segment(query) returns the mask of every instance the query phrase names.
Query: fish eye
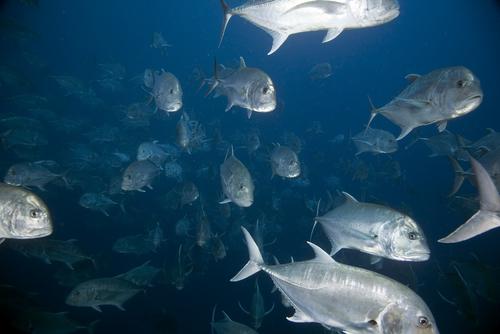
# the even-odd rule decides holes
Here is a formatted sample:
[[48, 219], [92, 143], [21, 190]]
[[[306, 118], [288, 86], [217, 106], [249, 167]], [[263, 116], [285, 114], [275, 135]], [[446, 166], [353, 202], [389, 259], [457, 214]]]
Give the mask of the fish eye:
[[457, 86], [458, 88], [462, 88], [465, 87], [465, 81], [463, 80], [458, 80], [457, 82]]
[[416, 240], [418, 238], [418, 234], [416, 232], [412, 231], [408, 233], [408, 238], [411, 240]]
[[263, 88], [262, 91], [263, 94], [267, 94], [269, 92], [269, 88], [267, 86]]
[[373, 326], [376, 326], [378, 324], [376, 320], [372, 319], [368, 321], [368, 325], [369, 324]]
[[174, 93], [174, 90], [172, 89], [170, 89], [169, 93], [172, 94]]
[[418, 327], [425, 328], [429, 327], [430, 325], [430, 323], [428, 318], [424, 316], [420, 316], [418, 319]]
[[41, 215], [41, 210], [37, 209], [33, 209], [31, 210], [30, 210], [29, 214], [31, 218], [35, 219], [40, 217]]
[[247, 188], [242, 184], [241, 186], [240, 184], [239, 190], [243, 191], [244, 190]]

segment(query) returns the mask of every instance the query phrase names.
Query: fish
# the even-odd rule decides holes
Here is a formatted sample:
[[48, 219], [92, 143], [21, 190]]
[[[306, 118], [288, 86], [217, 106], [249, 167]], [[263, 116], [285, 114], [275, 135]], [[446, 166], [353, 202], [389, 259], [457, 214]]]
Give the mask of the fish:
[[468, 220], [447, 236], [438, 240], [441, 243], [458, 243], [470, 239], [500, 226], [500, 197], [499, 193], [486, 169], [475, 159], [470, 156], [470, 159], [478, 188], [480, 201], [480, 209]]
[[154, 71], [154, 83], [150, 94], [151, 94], [156, 106], [156, 110], [161, 110], [170, 113], [179, 111], [183, 105], [182, 96], [183, 98], [183, 91], [179, 81], [173, 74], [162, 69], [161, 71]]
[[308, 74], [310, 78], [311, 81], [315, 81], [322, 80], [329, 78], [332, 74], [332, 67], [329, 63], [325, 62], [325, 63], [316, 64], [316, 65], [312, 67]]
[[155, 278], [159, 273], [162, 270], [149, 264], [151, 261], [150, 259], [143, 264], [133, 268], [126, 272], [115, 276], [115, 278], [125, 280], [132, 283], [137, 286], [142, 287], [151, 287], [152, 283]]
[[189, 257], [187, 254], [183, 256], [182, 251], [182, 243], [178, 249], [177, 260], [175, 265], [171, 269], [169, 274], [170, 278], [170, 282], [178, 291], [183, 290], [185, 286], [186, 280], [193, 270], [194, 266], [191, 261], [187, 261]]
[[466, 115], [479, 107], [483, 99], [483, 93], [479, 80], [472, 71], [462, 66], [437, 69], [425, 75], [410, 74], [405, 77], [410, 83], [397, 97], [381, 108], [375, 108], [371, 102], [372, 107], [371, 116], [368, 123], [369, 127], [376, 115], [382, 115], [401, 128], [401, 132], [397, 139], [398, 141], [404, 138], [414, 129], [418, 127], [437, 123], [439, 132], [445, 131], [448, 121]]
[[251, 306], [249, 311], [244, 309], [240, 302], [237, 302], [239, 306], [245, 314], [249, 315], [252, 319], [252, 325], [255, 329], [259, 329], [261, 327], [264, 317], [271, 313], [274, 308], [274, 302], [271, 307], [266, 311], [263, 297], [261, 293], [259, 288], [258, 279], [256, 279], [255, 284], [255, 288], [254, 293], [252, 296]]
[[212, 333], [213, 333], [214, 329], [217, 334], [231, 334], [235, 333], [242, 334], [259, 334], [255, 330], [241, 323], [236, 322], [231, 319], [223, 310], [222, 313], [224, 317], [224, 320], [215, 321], [216, 306], [215, 306], [212, 313], [212, 319], [211, 323]]
[[269, 265], [264, 263], [261, 253], [248, 231], [241, 226], [247, 245], [250, 259], [247, 263], [230, 281], [236, 283], [263, 270], [268, 275], [281, 293], [286, 296], [295, 310], [294, 315], [287, 318], [290, 322], [305, 323], [316, 322], [327, 328], [339, 329], [351, 334], [380, 333], [439, 333], [434, 317], [426, 304], [418, 295], [405, 285], [377, 273], [360, 268], [346, 265], [337, 262], [318, 246], [308, 241], [316, 257], [310, 260], [277, 265]]
[[400, 261], [425, 261], [429, 259], [430, 253], [424, 233], [418, 224], [410, 217], [391, 208], [376, 204], [360, 202], [348, 193], [342, 192], [346, 199], [344, 203], [320, 217], [315, 217], [315, 225], [319, 222], [332, 245], [331, 255], [335, 255], [340, 249], [346, 248], [355, 249], [368, 254]]
[[249, 207], [253, 204], [254, 198], [254, 184], [250, 173], [243, 163], [235, 157], [233, 147], [231, 147], [231, 153], [228, 152], [224, 161], [220, 168], [220, 178], [223, 192], [226, 198], [218, 203], [223, 204], [231, 202], [241, 207]]
[[399, 16], [399, 3], [395, 0], [353, 0], [349, 1], [317, 0], [269, 0], [249, 1], [238, 7], [230, 9], [224, 0], [220, 0], [224, 15], [219, 45], [221, 45], [228, 22], [234, 16], [240, 16], [251, 23], [262, 29], [272, 37], [273, 43], [268, 55], [272, 54], [277, 51], [290, 35], [306, 32], [327, 30], [323, 43], [329, 42], [339, 36], [344, 30], [377, 26], [391, 21]]
[[160, 169], [148, 160], [143, 160], [141, 161], [135, 161], [130, 164], [125, 170], [123, 174], [122, 179], [121, 189], [125, 191], [134, 191], [144, 192], [144, 187], [152, 189], [151, 185], [154, 180], [160, 173]]
[[78, 203], [81, 206], [88, 209], [102, 212], [105, 216], [109, 216], [107, 209], [115, 205], [119, 204], [105, 195], [101, 193], [84, 193], [80, 198]]
[[51, 215], [49, 209], [42, 199], [32, 192], [26, 189], [6, 184], [0, 182], [0, 244], [6, 239], [30, 239], [46, 237], [52, 234], [53, 230], [53, 224]]
[[222, 65], [218, 66], [216, 60], [214, 64], [214, 78], [205, 80], [210, 86], [207, 96], [215, 90], [215, 96], [223, 95], [227, 97], [228, 102], [225, 110], [226, 112], [236, 106], [246, 109], [248, 118], [250, 118], [253, 112], [266, 113], [273, 112], [276, 108], [276, 91], [275, 86], [269, 75], [257, 68], [247, 67], [245, 60], [240, 56], [240, 66], [236, 69], [227, 68]]
[[444, 131], [436, 135], [429, 138], [418, 138], [418, 140], [423, 142], [431, 151], [431, 155], [428, 157], [446, 156], [450, 156], [462, 161], [468, 161], [468, 153], [466, 149], [467, 144], [465, 139], [458, 135], [454, 134], [447, 130]]
[[66, 180], [64, 174], [55, 174], [47, 168], [57, 166], [57, 163], [53, 161], [44, 160], [42, 161], [24, 163], [18, 163], [10, 166], [4, 178], [4, 182], [11, 185], [29, 187], [36, 187], [45, 192], [45, 186], [49, 183], [60, 178]]
[[157, 140], [150, 142], [144, 142], [140, 144], [137, 150], [137, 154], [136, 158], [138, 161], [147, 160], [151, 161], [154, 165], [160, 168], [163, 168], [163, 165], [166, 161], [169, 156], [164, 150]]
[[284, 178], [294, 178], [298, 177], [301, 173], [301, 168], [299, 159], [297, 154], [293, 150], [286, 146], [282, 146], [276, 143], [275, 147], [271, 153], [270, 159], [272, 171], [272, 176], [276, 175], [280, 176]]
[[352, 140], [355, 145], [357, 149], [356, 156], [366, 152], [370, 152], [376, 154], [386, 154], [396, 152], [398, 149], [398, 144], [393, 134], [389, 132], [384, 130], [367, 127], [365, 130], [352, 137]]
[[103, 305], [111, 305], [123, 311], [124, 311], [123, 304], [130, 299], [143, 290], [136, 285], [126, 280], [114, 277], [112, 278], [99, 278], [86, 281], [79, 284], [72, 289], [68, 295], [65, 301], [67, 305], [78, 307], [90, 307], [99, 312], [103, 312], [100, 307]]
[[500, 147], [500, 133], [494, 130], [495, 129], [487, 128], [488, 134], [487, 134], [476, 141], [472, 143], [466, 145], [466, 149], [474, 156], [477, 158], [487, 152], [495, 150]]

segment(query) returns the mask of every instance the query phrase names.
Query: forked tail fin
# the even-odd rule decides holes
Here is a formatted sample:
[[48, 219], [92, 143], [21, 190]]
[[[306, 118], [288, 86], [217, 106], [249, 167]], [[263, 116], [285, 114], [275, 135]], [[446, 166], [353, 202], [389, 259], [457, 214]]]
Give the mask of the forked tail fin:
[[229, 281], [236, 282], [244, 279], [249, 277], [258, 272], [263, 268], [260, 268], [264, 265], [264, 261], [262, 257], [261, 253], [257, 245], [252, 237], [248, 231], [243, 227], [241, 227], [247, 244], [249, 255], [249, 260], [245, 266]]
[[220, 0], [221, 5], [223, 12], [224, 17], [223, 18], [223, 22], [221, 30], [220, 38], [219, 42], [218, 47], [220, 47], [225, 33], [225, 31], [229, 21], [233, 14], [231, 13], [230, 8], [225, 2], [224, 0]]

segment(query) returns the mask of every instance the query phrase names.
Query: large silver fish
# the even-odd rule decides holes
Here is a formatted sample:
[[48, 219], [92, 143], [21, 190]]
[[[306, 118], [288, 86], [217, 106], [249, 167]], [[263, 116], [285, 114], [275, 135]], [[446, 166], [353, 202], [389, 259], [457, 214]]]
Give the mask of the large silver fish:
[[231, 146], [231, 152], [220, 167], [220, 176], [223, 193], [227, 198], [219, 203], [222, 204], [232, 202], [241, 207], [248, 207], [252, 205], [254, 200], [254, 185], [250, 173], [243, 163], [235, 157], [233, 149]]
[[367, 127], [366, 129], [351, 138], [357, 149], [356, 155], [359, 155], [365, 152], [370, 152], [376, 154], [384, 154], [396, 152], [398, 148], [398, 144], [394, 136], [389, 132], [384, 130]]
[[401, 128], [401, 132], [397, 140], [402, 139], [414, 129], [421, 126], [437, 123], [440, 132], [445, 129], [448, 120], [463, 116], [476, 109], [482, 103], [483, 95], [478, 78], [468, 69], [462, 66], [457, 66], [435, 70], [425, 75], [410, 74], [405, 77], [411, 84], [396, 97], [382, 108], [372, 108], [372, 112], [368, 127], [376, 115], [381, 114]]
[[465, 223], [459, 227], [452, 233], [438, 241], [442, 243], [455, 243], [467, 240], [492, 229], [500, 226], [500, 196], [498, 191], [490, 176], [486, 170], [478, 161], [471, 157], [471, 162], [479, 192], [480, 202], [480, 209]]
[[318, 323], [328, 328], [339, 329], [351, 334], [387, 333], [424, 334], [439, 333], [433, 315], [423, 300], [409, 288], [396, 281], [371, 271], [335, 262], [329, 255], [316, 245], [309, 243], [315, 254], [315, 258], [307, 261], [295, 262], [286, 264], [268, 265], [264, 263], [261, 253], [248, 231], [242, 227], [245, 236], [250, 258], [245, 266], [231, 281], [240, 281], [262, 270], [269, 275], [280, 292], [288, 299], [295, 310], [295, 314], [287, 319], [293, 322], [313, 322]]
[[395, 0], [264, 0], [250, 1], [238, 7], [230, 9], [224, 0], [220, 0], [224, 13], [223, 25], [219, 45], [221, 44], [228, 22], [232, 16], [239, 16], [261, 28], [273, 38], [273, 45], [268, 55], [274, 53], [286, 40], [291, 35], [304, 32], [327, 30], [323, 43], [329, 42], [341, 34], [343, 30], [376, 26], [389, 22], [399, 16], [399, 3]]
[[223, 95], [227, 97], [228, 103], [225, 111], [229, 111], [234, 106], [238, 106], [247, 110], [247, 114], [250, 119], [252, 112], [266, 113], [274, 111], [277, 105], [276, 98], [276, 92], [274, 84], [271, 79], [266, 73], [259, 69], [246, 66], [244, 59], [240, 56], [240, 66], [236, 69], [227, 68], [222, 65], [215, 64], [215, 70], [214, 78], [205, 80], [211, 84], [210, 90], [207, 95], [215, 89], [215, 96]]
[[7, 238], [12, 239], [28, 239], [45, 237], [52, 234], [53, 229], [51, 216], [49, 210], [44, 202], [35, 194], [30, 191], [23, 188], [0, 183], [0, 244]]
[[370, 254], [395, 260], [410, 261], [425, 261], [429, 259], [430, 253], [423, 231], [415, 221], [410, 217], [388, 207], [376, 204], [360, 202], [350, 195], [344, 192], [346, 199], [345, 203], [328, 212], [323, 216], [315, 218], [315, 223], [320, 223], [332, 245], [331, 255], [344, 248], [355, 249]]

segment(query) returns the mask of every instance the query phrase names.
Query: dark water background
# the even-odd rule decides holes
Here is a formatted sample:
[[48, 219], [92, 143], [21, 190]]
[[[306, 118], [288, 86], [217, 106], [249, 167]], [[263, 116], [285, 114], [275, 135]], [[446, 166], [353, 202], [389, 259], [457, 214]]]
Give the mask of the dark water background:
[[[251, 209], [244, 209], [244, 219], [250, 223], [263, 212], [276, 216], [281, 229], [277, 241], [267, 251], [284, 260], [292, 256], [296, 259], [309, 259], [312, 254], [305, 242], [308, 238], [313, 214], [302, 205], [302, 196], [310, 198], [324, 194], [324, 177], [332, 174], [332, 165], [342, 157], [354, 158], [351, 144], [332, 146], [327, 141], [339, 133], [347, 135], [361, 131], [369, 116], [369, 106], [366, 96], [370, 95], [376, 105], [385, 104], [406, 85], [404, 76], [409, 73], [427, 73], [437, 68], [464, 64], [480, 78], [485, 98], [478, 110], [448, 124], [449, 129], [471, 139], [480, 138], [488, 127], [500, 130], [498, 79], [500, 75], [500, 6], [498, 1], [478, 0], [438, 0], [400, 1], [402, 15], [391, 23], [371, 29], [346, 31], [331, 43], [320, 44], [324, 32], [291, 36], [275, 55], [266, 56], [272, 41], [263, 31], [237, 17], [230, 21], [222, 46], [217, 49], [222, 14], [217, 0], [182, 1], [84, 1], [42, 0], [36, 9], [13, 1], [2, 4], [0, 16], [11, 18], [35, 31], [39, 37], [20, 47], [11, 40], [0, 45], [1, 62], [16, 65], [34, 84], [32, 90], [42, 95], [57, 96], [57, 88], [47, 75], [69, 74], [90, 82], [96, 75], [96, 63], [117, 62], [125, 66], [128, 76], [139, 74], [147, 67], [163, 68], [176, 74], [183, 85], [185, 109], [196, 111], [199, 120], [207, 124], [220, 119], [222, 131], [232, 133], [252, 127], [260, 129], [267, 144], [278, 141], [284, 131], [293, 131], [307, 143], [300, 157], [309, 170], [310, 188], [293, 188], [280, 211], [274, 212], [270, 203], [273, 196], [283, 196], [281, 191], [290, 187], [284, 181], [269, 178], [267, 165], [250, 161], [243, 153], [242, 159], [256, 175], [256, 201]], [[38, 293], [49, 311], [69, 311], [73, 317], [86, 321], [101, 319], [96, 333], [152, 333], [162, 324], [163, 333], [208, 333], [212, 307], [217, 304], [235, 320], [249, 324], [249, 320], [238, 307], [237, 300], [248, 306], [253, 288], [254, 280], [232, 283], [227, 282], [248, 259], [241, 235], [235, 235], [229, 243], [228, 257], [220, 262], [210, 261], [194, 272], [183, 291], [164, 285], [152, 287], [126, 304], [126, 313], [107, 306], [101, 315], [91, 309], [77, 309], [63, 304], [69, 289], [60, 287], [51, 277], [55, 267], [22, 256], [2, 247], [0, 251], [0, 282]], [[472, 251], [486, 264], [498, 267], [498, 231], [492, 231], [470, 241], [453, 245], [437, 244], [437, 240], [466, 220], [470, 214], [462, 210], [451, 210], [446, 196], [453, 182], [452, 170], [446, 158], [427, 159], [428, 152], [421, 144], [407, 150], [402, 149], [393, 155], [404, 171], [404, 180], [381, 182], [369, 186], [369, 195], [396, 208], [406, 207], [425, 230], [432, 252], [431, 261], [412, 265], [419, 282], [418, 293], [428, 303], [442, 333], [475, 333], [474, 325], [437, 296], [438, 263], [444, 267], [452, 260], [466, 259]], [[111, 218], [78, 207], [79, 192], [56, 187], [40, 194], [52, 209], [57, 227], [53, 237], [59, 239], [77, 238], [82, 248], [99, 258], [102, 276], [116, 275], [151, 258], [156, 265], [175, 257], [178, 243], [173, 234], [173, 225], [184, 213], [158, 211], [152, 198], [172, 187], [168, 182], [160, 181], [152, 192], [129, 194], [128, 204], [139, 208], [126, 215], [114, 211]], [[222, 63], [234, 64], [241, 55], [249, 66], [262, 68], [274, 79], [281, 107], [272, 114], [254, 115], [249, 121], [242, 111], [224, 114], [225, 99], [207, 99], [196, 93], [197, 83], [190, 80], [193, 68], [198, 67], [210, 74], [214, 56]], [[118, 236], [139, 233], [143, 224], [157, 218], [163, 223], [168, 241], [161, 253], [146, 258], [111, 253], [111, 245]], [[141, 89], [129, 89], [127, 93], [104, 98], [105, 107], [96, 111], [55, 98], [54, 109], [98, 124], [117, 122], [110, 110], [112, 105], [136, 103], [145, 97]], [[290, 323], [284, 317], [291, 314], [281, 306], [277, 294], [270, 295], [271, 281], [263, 275], [259, 280], [267, 303], [276, 302], [275, 311], [265, 319], [260, 333], [324, 333], [319, 325]], [[146, 138], [137, 138], [136, 145], [149, 138], [172, 143], [177, 116], [153, 123]], [[498, 323], [499, 305], [480, 300], [480, 332], [485, 333]], [[413, 284], [408, 265], [387, 261], [381, 272], [406, 284]], [[331, 62], [334, 76], [320, 84], [310, 82], [307, 73], [312, 66], [322, 62]], [[184, 157], [186, 166], [219, 165], [224, 154], [208, 152]], [[48, 64], [43, 71], [31, 71], [18, 61], [19, 49], [27, 49]], [[161, 31], [172, 46], [166, 57], [148, 47], [153, 31]], [[346, 175], [336, 175], [341, 179], [342, 189], [362, 198], [368, 187]], [[198, 183], [201, 193], [214, 203], [221, 187], [217, 179]], [[347, 251], [340, 257], [343, 262], [367, 266], [366, 257]], [[18, 158], [5, 151], [0, 151], [0, 175]], [[50, 150], [58, 151], [60, 142], [82, 141], [76, 133], [74, 137], [50, 138]], [[321, 122], [325, 133], [317, 138], [306, 133], [313, 120]], [[378, 126], [398, 134], [398, 129], [381, 117], [374, 122]], [[361, 158], [380, 167], [384, 158], [367, 155]], [[318, 232], [315, 240], [328, 250], [328, 244]], [[436, 129], [431, 126], [421, 130], [421, 135], [432, 135]], [[466, 186], [462, 193], [474, 194], [474, 188]]]

